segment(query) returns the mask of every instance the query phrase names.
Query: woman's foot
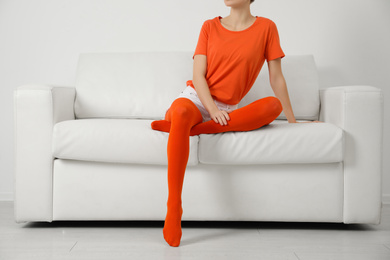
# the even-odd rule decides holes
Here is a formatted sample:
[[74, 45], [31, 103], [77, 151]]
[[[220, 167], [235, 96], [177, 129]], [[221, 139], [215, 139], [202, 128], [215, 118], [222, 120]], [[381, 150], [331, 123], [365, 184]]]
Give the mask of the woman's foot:
[[168, 210], [165, 221], [163, 231], [164, 238], [169, 245], [173, 247], [177, 247], [180, 245], [180, 241], [182, 236], [181, 223], [181, 219], [183, 211], [182, 207], [180, 205], [180, 208], [168, 207]]
[[170, 133], [171, 123], [169, 121], [163, 120], [156, 120], [151, 123], [151, 128], [155, 130], [166, 132]]

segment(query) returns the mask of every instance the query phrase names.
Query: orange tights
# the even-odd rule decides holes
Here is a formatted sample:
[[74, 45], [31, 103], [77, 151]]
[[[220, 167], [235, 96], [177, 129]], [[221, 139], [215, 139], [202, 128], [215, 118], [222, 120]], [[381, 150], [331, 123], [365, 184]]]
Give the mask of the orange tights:
[[230, 120], [227, 120], [227, 125], [221, 125], [211, 120], [204, 122], [200, 111], [192, 101], [186, 98], [178, 98], [174, 100], [165, 116], [165, 120], [156, 120], [151, 123], [152, 129], [171, 133], [169, 135], [167, 148], [168, 166], [168, 187], [167, 214], [165, 220], [163, 231], [164, 238], [169, 245], [175, 247], [179, 246], [182, 234], [181, 225], [181, 219], [183, 211], [181, 197], [185, 171], [189, 155], [189, 137], [194, 135], [219, 133], [231, 131], [249, 131], [259, 128], [272, 122], [282, 111], [282, 106], [280, 101], [276, 97], [270, 96], [255, 101], [241, 108], [235, 110], [229, 113]]

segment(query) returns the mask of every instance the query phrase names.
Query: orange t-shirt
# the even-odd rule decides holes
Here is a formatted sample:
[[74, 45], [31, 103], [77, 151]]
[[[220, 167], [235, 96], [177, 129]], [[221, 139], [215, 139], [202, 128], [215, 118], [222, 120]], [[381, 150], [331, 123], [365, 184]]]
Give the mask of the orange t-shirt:
[[[211, 96], [218, 101], [232, 105], [238, 104], [241, 100], [249, 91], [253, 85], [266, 59], [268, 61], [285, 56], [281, 48], [277, 28], [274, 22], [267, 18], [257, 16], [255, 21], [249, 28], [239, 31], [231, 31], [225, 28], [220, 22], [221, 16], [217, 17], [204, 21], [200, 33], [195, 51], [193, 57], [197, 54], [202, 54], [207, 56], [206, 80], [210, 90]], [[186, 85], [195, 88], [193, 84], [192, 80], [187, 80]]]

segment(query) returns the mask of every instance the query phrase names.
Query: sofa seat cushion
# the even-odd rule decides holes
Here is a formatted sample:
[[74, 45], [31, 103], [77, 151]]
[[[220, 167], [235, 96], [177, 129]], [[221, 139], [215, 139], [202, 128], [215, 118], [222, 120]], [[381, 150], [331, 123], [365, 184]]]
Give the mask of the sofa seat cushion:
[[244, 164], [272, 164], [295, 163], [326, 163], [339, 162], [343, 161], [344, 155], [344, 130], [330, 123], [289, 123], [285, 120], [275, 120], [270, 124], [255, 130], [243, 132], [228, 132], [216, 134], [201, 134], [199, 142], [199, 162], [203, 164], [229, 164], [233, 165]]
[[[150, 127], [153, 120], [129, 119], [80, 119], [64, 121], [55, 124], [53, 131], [52, 153], [55, 158], [91, 161], [127, 163], [148, 164], [167, 165], [167, 145], [169, 133], [154, 130]], [[198, 165], [198, 144], [199, 136], [190, 136], [190, 152], [187, 165]]]

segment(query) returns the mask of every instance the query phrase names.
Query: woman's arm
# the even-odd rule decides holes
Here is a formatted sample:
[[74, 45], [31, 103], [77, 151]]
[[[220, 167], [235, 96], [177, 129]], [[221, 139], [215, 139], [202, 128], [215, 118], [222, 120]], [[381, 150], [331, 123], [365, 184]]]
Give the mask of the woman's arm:
[[225, 111], [220, 111], [216, 104], [214, 102], [210, 92], [209, 87], [205, 78], [207, 65], [207, 56], [199, 54], [194, 56], [193, 75], [193, 79], [192, 81], [199, 98], [206, 109], [209, 112], [210, 116], [216, 123], [220, 123], [222, 125], [226, 125], [227, 121], [225, 120], [230, 120], [229, 114]]
[[293, 113], [292, 107], [290, 101], [286, 84], [284, 77], [282, 73], [281, 64], [281, 58], [277, 58], [268, 62], [269, 73], [270, 83], [276, 97], [281, 101], [284, 113], [289, 123], [324, 123], [321, 121], [316, 121], [318, 120], [303, 122], [297, 122]]
[[268, 62], [269, 74], [270, 84], [274, 92], [276, 97], [281, 101], [284, 113], [289, 123], [297, 123], [294, 115], [289, 97], [286, 83], [284, 77], [282, 73], [281, 64], [281, 58], [277, 58]]
[[214, 102], [212, 97], [210, 93], [209, 87], [205, 78], [207, 65], [207, 56], [205, 55], [195, 55], [194, 57], [193, 72], [193, 79], [192, 81], [193, 83], [199, 98], [206, 109], [209, 113], [213, 111], [214, 110], [219, 110], [215, 103]]

